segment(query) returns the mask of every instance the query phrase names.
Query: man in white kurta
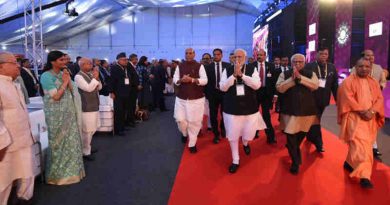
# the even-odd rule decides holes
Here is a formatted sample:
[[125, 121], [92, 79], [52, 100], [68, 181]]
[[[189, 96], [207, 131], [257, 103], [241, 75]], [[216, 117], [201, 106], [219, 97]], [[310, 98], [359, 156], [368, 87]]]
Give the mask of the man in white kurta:
[[75, 82], [79, 90], [82, 102], [82, 135], [83, 155], [85, 159], [86, 159], [91, 161], [95, 159], [91, 156], [91, 143], [92, 137], [100, 125], [99, 110], [99, 90], [103, 87], [99, 79], [99, 72], [98, 67], [92, 68], [92, 63], [91, 59], [85, 58], [81, 58], [79, 61], [80, 71], [75, 77]]
[[18, 64], [14, 56], [10, 53], [4, 52], [0, 54], [0, 205], [6, 205], [13, 185], [17, 185], [17, 196], [19, 201], [27, 201], [31, 199], [33, 195], [34, 183], [34, 175], [33, 170], [36, 165], [33, 156], [33, 151], [32, 146], [34, 142], [31, 132], [28, 113], [22, 92], [19, 85], [14, 83], [14, 81], [20, 73]]
[[223, 71], [220, 83], [220, 90], [225, 92], [223, 100], [223, 116], [226, 132], [226, 136], [229, 141], [232, 153], [233, 162], [229, 168], [229, 173], [235, 173], [239, 166], [239, 138], [242, 137], [243, 148], [247, 156], [250, 154], [249, 142], [255, 137], [256, 130], [262, 130], [266, 128], [266, 125], [262, 117], [259, 112], [256, 94], [256, 90], [260, 88], [261, 82], [256, 67], [250, 64], [245, 64], [246, 60], [246, 51], [242, 49], [237, 49], [234, 53], [235, 62], [234, 66], [228, 67]]
[[202, 126], [202, 122], [204, 111], [205, 98], [204, 95], [203, 88], [207, 83], [207, 77], [204, 66], [194, 60], [195, 56], [195, 51], [191, 48], [185, 49], [185, 55], [186, 61], [180, 64], [175, 71], [173, 81], [178, 87], [177, 97], [175, 101], [174, 116], [177, 122], [179, 129], [182, 134], [182, 141], [184, 144], [189, 136], [189, 141], [188, 146], [191, 153], [197, 153], [196, 143], [198, 134]]

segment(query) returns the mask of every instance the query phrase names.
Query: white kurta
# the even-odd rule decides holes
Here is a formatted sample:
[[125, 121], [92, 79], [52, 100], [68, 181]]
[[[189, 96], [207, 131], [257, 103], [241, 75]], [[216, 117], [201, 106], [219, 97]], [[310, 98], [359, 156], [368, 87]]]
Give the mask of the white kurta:
[[[228, 114], [224, 112], [223, 115], [225, 128], [226, 130], [226, 135], [229, 141], [234, 141], [238, 140], [241, 135], [244, 139], [248, 141], [253, 140], [257, 130], [262, 130], [266, 128], [266, 125], [262, 117], [259, 112], [253, 114], [247, 115], [234, 115]], [[242, 77], [244, 84], [250, 87], [255, 90], [259, 89], [261, 83], [258, 72], [255, 68], [252, 76], [248, 76], [244, 75]], [[223, 70], [222, 77], [220, 83], [220, 87], [221, 91], [225, 92], [232, 86], [234, 86], [235, 78], [232, 74], [228, 79], [227, 76], [226, 70]]]
[[[178, 124], [179, 130], [182, 132], [183, 136], [189, 136], [190, 140], [189, 143], [189, 147], [195, 146], [198, 134], [202, 126], [203, 115], [204, 113], [205, 97], [197, 99], [191, 100], [184, 100], [177, 97], [176, 96], [174, 112], [174, 117]], [[199, 86], [203, 86], [207, 84], [208, 79], [203, 65], [201, 65], [199, 72]], [[181, 85], [177, 83], [180, 79], [179, 66], [177, 68], [174, 75], [173, 80], [176, 85]]]
[[[95, 112], [82, 112], [82, 130], [85, 132], [95, 132], [100, 125], [100, 121], [99, 112], [97, 111]], [[77, 87], [86, 92], [91, 92], [95, 90], [99, 90], [103, 87], [99, 80], [98, 82], [96, 79], [92, 79], [90, 83], [86, 83], [88, 82], [80, 75], [76, 75], [75, 78], [75, 82], [77, 86]]]
[[24, 98], [19, 86], [14, 83], [11, 77], [0, 75], [0, 149], [7, 148], [6, 153], [2, 161], [0, 161], [0, 192], [2, 192], [17, 179], [25, 179], [34, 177], [33, 171], [36, 166], [37, 161], [34, 161], [32, 147], [34, 140], [31, 133], [28, 114], [24, 100]]

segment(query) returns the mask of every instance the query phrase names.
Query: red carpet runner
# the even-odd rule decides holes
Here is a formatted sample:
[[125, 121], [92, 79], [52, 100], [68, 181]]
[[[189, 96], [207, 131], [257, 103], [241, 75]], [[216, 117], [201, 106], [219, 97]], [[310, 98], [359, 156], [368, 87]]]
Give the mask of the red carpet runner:
[[[390, 168], [384, 164], [375, 162], [372, 177], [374, 189], [370, 190], [364, 190], [360, 188], [358, 180], [351, 180], [343, 167], [347, 150], [347, 146], [340, 141], [335, 135], [323, 129], [324, 139], [324, 147], [326, 151], [323, 155], [317, 154], [314, 147], [306, 141], [302, 142], [302, 152], [303, 162], [298, 176], [291, 175], [289, 171], [290, 161], [285, 147], [286, 137], [277, 130], [277, 145], [268, 145], [265, 141], [265, 133], [261, 132], [260, 138], [251, 142], [251, 154], [246, 157], [240, 145], [240, 166], [237, 173], [233, 174], [228, 173], [228, 168], [231, 163], [231, 154], [228, 142], [225, 138], [217, 145], [212, 143], [212, 132], [203, 130], [203, 135], [197, 139], [198, 154], [191, 154], [185, 149], [169, 201], [169, 205], [239, 205], [276, 204], [313, 204], [317, 205], [356, 204], [390, 205]], [[273, 123], [277, 125], [276, 115], [274, 115]]]

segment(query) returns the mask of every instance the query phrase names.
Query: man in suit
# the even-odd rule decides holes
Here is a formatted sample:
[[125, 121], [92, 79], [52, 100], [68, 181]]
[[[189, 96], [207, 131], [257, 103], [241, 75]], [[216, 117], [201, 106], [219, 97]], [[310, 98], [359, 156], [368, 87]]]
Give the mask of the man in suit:
[[[289, 60], [288, 56], [282, 56], [280, 62], [280, 66], [277, 68], [276, 69], [277, 76], [278, 78], [280, 74], [291, 69], [288, 64], [289, 64]], [[283, 94], [277, 92], [277, 96], [278, 96], [277, 100], [275, 104], [275, 111], [279, 113], [280, 111], [281, 104], [283, 103]]]
[[[224, 124], [222, 116], [223, 106], [223, 93], [220, 89], [219, 83], [221, 79], [222, 73], [226, 68], [230, 66], [230, 64], [226, 62], [222, 62], [223, 54], [221, 48], [217, 48], [213, 50], [214, 61], [206, 67], [206, 72], [208, 80], [205, 89], [205, 93], [209, 103], [210, 116], [210, 120], [214, 136], [213, 142], [216, 144], [219, 143], [220, 139], [219, 136], [226, 137]], [[221, 132], [219, 132], [218, 125], [218, 111], [220, 108], [221, 117], [220, 126]]]
[[314, 62], [306, 64], [305, 69], [308, 69], [314, 72], [317, 76], [319, 80], [319, 86], [317, 90], [313, 93], [315, 98], [317, 110], [318, 124], [317, 123], [312, 126], [307, 134], [307, 139], [315, 145], [318, 153], [324, 152], [322, 136], [320, 123], [322, 115], [325, 109], [330, 103], [331, 93], [333, 94], [335, 101], [337, 97], [338, 81], [338, 74], [334, 65], [334, 64], [328, 62], [329, 53], [329, 49], [325, 47], [318, 49], [317, 60]]
[[160, 59], [159, 61], [159, 65], [151, 69], [152, 80], [151, 81], [153, 97], [153, 103], [155, 108], [159, 107], [161, 112], [168, 111], [168, 110], [165, 105], [164, 94], [163, 92], [165, 88], [165, 84], [167, 80], [166, 70], [168, 66], [168, 62], [166, 60]]
[[143, 86], [139, 85], [139, 77], [136, 68], [136, 66], [138, 62], [138, 56], [134, 53], [129, 56], [129, 60], [128, 67], [131, 74], [136, 76], [137, 81], [136, 84], [138, 86], [132, 87], [132, 89], [130, 91], [130, 110], [132, 114], [128, 119], [128, 123], [131, 127], [135, 127], [135, 118], [136, 104], [138, 95], [138, 91], [142, 89], [142, 87]]
[[127, 67], [128, 63], [128, 59], [126, 58], [126, 54], [123, 52], [118, 54], [116, 58], [117, 62], [111, 67], [110, 92], [111, 97], [114, 101], [114, 124], [115, 134], [122, 136], [124, 135], [125, 123], [130, 121], [129, 118], [134, 119], [134, 112], [131, 112], [130, 107], [130, 96], [131, 90], [136, 89], [138, 85], [138, 77]]
[[22, 67], [20, 73], [28, 93], [28, 97], [34, 97], [36, 96], [39, 89], [39, 82], [36, 77], [34, 72], [31, 69], [31, 67], [29, 59], [22, 59], [21, 63]]
[[275, 56], [274, 59], [274, 63], [273, 61], [275, 69], [279, 69], [281, 65], [281, 60], [279, 56]]
[[99, 95], [108, 96], [109, 94], [109, 87], [108, 83], [110, 78], [110, 75], [108, 71], [102, 66], [104, 62], [105, 63], [108, 63], [104, 60], [94, 59], [94, 66], [98, 66], [99, 70], [99, 79], [102, 85], [102, 89], [99, 91]]
[[[266, 57], [266, 53], [264, 49], [260, 49], [258, 53], [258, 57], [257, 62], [254, 63], [253, 66], [257, 67], [261, 83], [260, 87], [257, 91], [257, 98], [259, 105], [262, 109], [262, 116], [267, 126], [265, 130], [266, 135], [268, 144], [272, 144], [276, 143], [275, 135], [273, 127], [271, 122], [270, 109], [272, 109], [273, 102], [276, 101], [276, 90], [275, 86], [278, 75], [274, 67], [271, 63], [265, 61]], [[258, 132], [256, 132], [256, 139], [258, 136]]]

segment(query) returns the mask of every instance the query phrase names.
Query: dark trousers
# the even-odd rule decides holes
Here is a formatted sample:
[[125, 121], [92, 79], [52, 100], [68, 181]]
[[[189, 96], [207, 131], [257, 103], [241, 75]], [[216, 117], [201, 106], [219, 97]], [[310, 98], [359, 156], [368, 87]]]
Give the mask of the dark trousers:
[[166, 110], [164, 95], [163, 90], [158, 88], [153, 87], [152, 89], [153, 95], [153, 104], [155, 108], [159, 107], [161, 111]]
[[272, 108], [272, 104], [273, 96], [267, 96], [265, 88], [260, 88], [259, 92], [258, 90], [257, 93], [257, 100], [262, 109], [262, 116], [266, 124], [267, 128], [265, 131], [267, 138], [268, 141], [273, 140], [275, 139], [275, 135], [273, 126], [272, 125], [271, 120], [270, 109]]
[[131, 90], [133, 91], [130, 91], [130, 102], [129, 106], [130, 112], [127, 116], [126, 120], [126, 124], [131, 124], [135, 123], [135, 118], [136, 104], [138, 95], [138, 91], [134, 90]]
[[287, 134], [287, 142], [286, 146], [288, 150], [289, 155], [292, 160], [293, 165], [300, 165], [302, 162], [301, 155], [300, 146], [306, 134], [305, 132], [298, 132], [300, 133], [292, 134]]
[[130, 109], [130, 97], [124, 97], [116, 96], [114, 100], [114, 131], [116, 132], [120, 132], [124, 131], [124, 128], [126, 120], [126, 116], [129, 116], [131, 112]]
[[222, 104], [223, 97], [222, 93], [218, 93], [208, 98], [209, 104], [210, 117], [210, 121], [214, 135], [217, 137], [221, 134], [220, 133], [218, 127], [218, 109], [220, 109], [221, 117], [220, 126], [221, 132], [225, 132], [225, 130], [222, 112], [223, 112], [223, 102]]
[[[321, 125], [319, 124], [317, 125], [312, 125], [310, 129], [307, 134], [307, 140], [314, 144], [315, 145], [317, 149], [319, 149], [323, 147], [323, 142], [321, 129]], [[319, 114], [316, 116], [321, 120], [322, 115], [325, 108], [319, 108], [318, 110]]]

